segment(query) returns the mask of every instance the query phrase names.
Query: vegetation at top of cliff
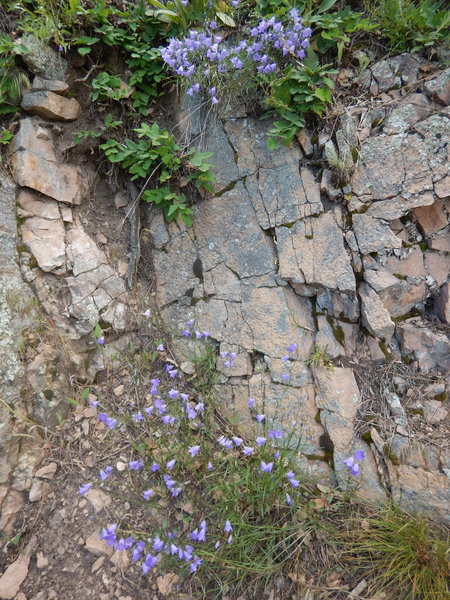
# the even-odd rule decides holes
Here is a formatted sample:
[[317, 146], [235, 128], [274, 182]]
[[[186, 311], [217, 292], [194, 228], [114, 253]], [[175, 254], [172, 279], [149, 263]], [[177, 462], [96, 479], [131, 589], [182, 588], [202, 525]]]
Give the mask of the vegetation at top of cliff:
[[[338, 0], [141, 0], [126, 5], [118, 2], [79, 0], [3, 0], [1, 11], [6, 15], [3, 27], [7, 29], [0, 39], [0, 113], [15, 113], [21, 89], [27, 80], [25, 71], [20, 65], [20, 55], [26, 52], [26, 44], [16, 39], [31, 34], [53, 45], [60, 53], [87, 70], [85, 80], [91, 87], [91, 98], [109, 112], [117, 102], [134, 124], [127, 131], [133, 144], [138, 144], [137, 131], [140, 120], [147, 118], [158, 98], [178, 82], [200, 107], [218, 112], [231, 100], [243, 95], [254, 104], [257, 112], [274, 120], [268, 141], [269, 147], [274, 149], [280, 144], [289, 145], [301, 127], [326, 113], [333, 102], [337, 74], [344, 65], [358, 73], [378, 55], [406, 50], [432, 51], [449, 40], [449, 15], [442, 0], [377, 0], [360, 4]], [[169, 209], [172, 200], [179, 202], [181, 191], [165, 189], [163, 195], [153, 191], [154, 199]], [[109, 60], [112, 49], [119, 61]], [[183, 210], [175, 210], [180, 217]]]

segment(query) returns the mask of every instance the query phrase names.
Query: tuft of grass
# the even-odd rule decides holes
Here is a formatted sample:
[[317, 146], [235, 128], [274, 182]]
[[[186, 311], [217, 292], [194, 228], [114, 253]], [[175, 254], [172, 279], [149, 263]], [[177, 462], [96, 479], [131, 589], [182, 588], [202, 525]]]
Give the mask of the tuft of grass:
[[366, 0], [365, 4], [366, 10], [379, 27], [381, 35], [386, 41], [389, 48], [394, 52], [417, 51], [423, 48], [434, 46], [438, 43], [444, 43], [448, 45], [450, 41], [449, 29], [450, 25], [450, 12], [446, 2], [441, 0], [376, 0], [375, 2]]
[[328, 346], [322, 347], [319, 345], [315, 345], [305, 362], [306, 365], [309, 366], [325, 367], [329, 370], [333, 370], [333, 364], [331, 356], [328, 353]]
[[348, 552], [370, 582], [370, 588], [387, 593], [389, 598], [402, 598], [402, 600], [448, 600], [449, 596], [448, 582], [449, 570], [449, 540], [448, 533], [442, 532], [437, 525], [432, 525], [423, 515], [411, 515], [402, 511], [394, 505], [384, 507], [383, 511], [378, 510], [366, 518], [356, 527], [349, 533]]

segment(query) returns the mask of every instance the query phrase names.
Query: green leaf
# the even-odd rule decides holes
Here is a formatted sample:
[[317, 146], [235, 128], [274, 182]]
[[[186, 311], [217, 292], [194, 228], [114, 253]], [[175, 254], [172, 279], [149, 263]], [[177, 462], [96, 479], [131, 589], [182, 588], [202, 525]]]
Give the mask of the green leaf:
[[234, 27], [237, 25], [236, 24], [232, 17], [228, 15], [221, 11], [217, 11], [219, 12], [216, 12], [216, 16], [226, 25], [230, 27]]
[[280, 143], [273, 137], [269, 137], [267, 143], [269, 150], [275, 150], [279, 148], [280, 147]]
[[317, 10], [316, 14], [320, 14], [327, 11], [328, 10], [335, 4], [336, 4], [337, 0], [323, 0]]
[[91, 52], [91, 48], [89, 47], [81, 47], [77, 49], [79, 54], [82, 56], [84, 56], [90, 53]]
[[318, 88], [314, 91], [314, 95], [318, 98], [324, 102], [330, 102], [332, 98], [332, 94], [330, 90], [327, 88]]

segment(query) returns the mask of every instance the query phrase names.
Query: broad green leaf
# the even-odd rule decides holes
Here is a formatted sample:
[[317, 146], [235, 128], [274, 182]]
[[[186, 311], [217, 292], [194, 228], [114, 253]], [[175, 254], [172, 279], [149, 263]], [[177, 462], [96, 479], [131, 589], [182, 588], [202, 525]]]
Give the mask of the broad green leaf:
[[335, 4], [336, 4], [337, 0], [323, 0], [317, 10], [316, 14], [320, 14], [327, 11], [328, 10]]
[[234, 27], [237, 25], [236, 24], [232, 17], [224, 13], [225, 12], [218, 11], [217, 13], [216, 11], [216, 16], [226, 25], [230, 27]]
[[325, 102], [327, 102], [331, 101], [332, 97], [332, 95], [331, 91], [327, 88], [319, 88], [315, 90], [314, 95], [321, 100]]

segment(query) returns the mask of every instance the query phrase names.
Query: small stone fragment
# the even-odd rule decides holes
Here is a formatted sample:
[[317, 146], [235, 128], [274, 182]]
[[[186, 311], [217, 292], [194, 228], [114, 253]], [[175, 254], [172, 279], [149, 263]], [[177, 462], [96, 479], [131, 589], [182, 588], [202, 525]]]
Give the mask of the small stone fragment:
[[157, 586], [160, 593], [164, 596], [168, 595], [172, 592], [174, 587], [179, 581], [179, 577], [177, 574], [168, 572], [163, 576], [157, 577]]
[[423, 400], [423, 413], [426, 420], [429, 424], [436, 424], [446, 419], [448, 415], [448, 411], [445, 407], [444, 403], [437, 400]]
[[37, 477], [45, 479], [53, 479], [57, 469], [57, 465], [54, 461], [42, 467], [35, 473], [35, 477]]
[[111, 505], [113, 499], [107, 494], [101, 490], [96, 488], [91, 488], [86, 494], [85, 496], [90, 503], [94, 507], [95, 512], [99, 512], [105, 508]]
[[48, 558], [41, 552], [37, 552], [36, 557], [36, 565], [39, 570], [48, 566], [49, 562]]
[[33, 481], [32, 486], [29, 493], [29, 501], [34, 502], [38, 501], [48, 495], [51, 490], [50, 485], [44, 481], [35, 478]]
[[31, 556], [37, 545], [37, 538], [33, 536], [22, 554], [18, 557], [16, 561], [9, 565], [0, 578], [0, 600], [13, 600], [19, 591], [20, 587], [27, 576]]

